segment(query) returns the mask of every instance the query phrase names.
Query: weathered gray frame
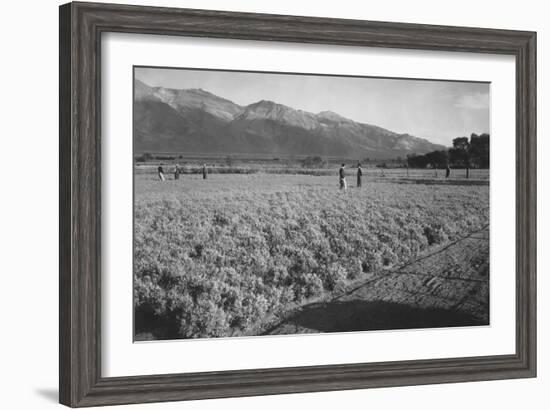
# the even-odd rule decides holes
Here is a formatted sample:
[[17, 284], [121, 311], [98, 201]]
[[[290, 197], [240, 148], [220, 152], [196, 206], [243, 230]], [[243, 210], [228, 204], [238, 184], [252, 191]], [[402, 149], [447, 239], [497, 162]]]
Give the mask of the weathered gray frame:
[[[71, 407], [288, 393], [532, 377], [536, 374], [536, 34], [531, 32], [303, 17], [88, 3], [70, 3], [60, 7], [60, 327], [60, 402]], [[361, 46], [504, 54], [516, 57], [517, 206], [516, 229], [517, 235], [516, 298], [516, 354], [493, 356], [250, 370], [108, 378], [101, 377], [100, 297], [101, 223], [101, 164], [100, 89], [101, 33], [118, 32]]]

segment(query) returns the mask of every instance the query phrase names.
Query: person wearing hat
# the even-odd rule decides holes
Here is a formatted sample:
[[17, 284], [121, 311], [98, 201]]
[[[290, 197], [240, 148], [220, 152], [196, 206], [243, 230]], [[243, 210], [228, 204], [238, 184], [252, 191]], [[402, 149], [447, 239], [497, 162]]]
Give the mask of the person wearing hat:
[[339, 170], [339, 183], [340, 189], [347, 189], [347, 185], [345, 177], [345, 172], [344, 167], [345, 169], [345, 165], [343, 162]]
[[358, 163], [357, 170], [357, 187], [361, 187], [362, 181], [362, 174], [363, 176], [361, 165], [362, 164]]
[[158, 174], [159, 180], [164, 181], [165, 181], [165, 178], [163, 168], [162, 166], [159, 166], [157, 170], [158, 172]]

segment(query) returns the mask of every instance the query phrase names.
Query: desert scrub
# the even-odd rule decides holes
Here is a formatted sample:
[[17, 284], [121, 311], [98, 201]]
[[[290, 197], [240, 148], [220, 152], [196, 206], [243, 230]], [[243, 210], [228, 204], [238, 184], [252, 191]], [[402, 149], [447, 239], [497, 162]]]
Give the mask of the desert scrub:
[[187, 176], [178, 181], [158, 182], [146, 176], [136, 176], [134, 291], [136, 314], [136, 333], [151, 333], [157, 338], [187, 338], [233, 336], [253, 332], [266, 316], [281, 313], [290, 303], [299, 304], [310, 298], [332, 291], [365, 274], [406, 262], [428, 247], [445, 243], [483, 227], [489, 220], [489, 186], [452, 186], [369, 183], [360, 189], [338, 190], [334, 177], [259, 175], [217, 175], [206, 182]]

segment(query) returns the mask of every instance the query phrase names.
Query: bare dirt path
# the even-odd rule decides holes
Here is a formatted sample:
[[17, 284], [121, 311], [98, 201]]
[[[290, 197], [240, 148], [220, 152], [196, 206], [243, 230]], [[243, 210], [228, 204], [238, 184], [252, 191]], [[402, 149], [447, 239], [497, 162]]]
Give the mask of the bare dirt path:
[[350, 286], [327, 301], [305, 305], [278, 324], [269, 329], [265, 334], [285, 334], [415, 328], [484, 325], [489, 324], [489, 228], [486, 227], [465, 237], [437, 249], [432, 249], [412, 262], [401, 267], [374, 275], [361, 283]]

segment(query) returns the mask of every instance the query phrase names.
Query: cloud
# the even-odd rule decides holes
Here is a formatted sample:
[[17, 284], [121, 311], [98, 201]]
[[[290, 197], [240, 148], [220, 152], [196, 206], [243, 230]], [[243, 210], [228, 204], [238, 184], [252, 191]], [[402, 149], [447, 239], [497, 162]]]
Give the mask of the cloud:
[[461, 95], [454, 103], [455, 107], [468, 109], [477, 110], [489, 109], [489, 93], [483, 92], [477, 92]]

